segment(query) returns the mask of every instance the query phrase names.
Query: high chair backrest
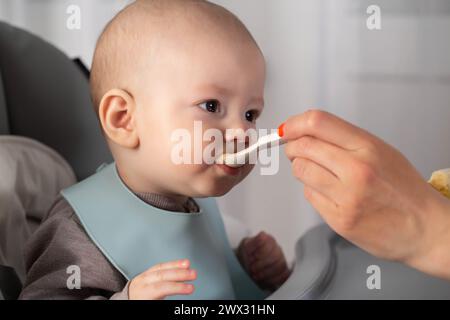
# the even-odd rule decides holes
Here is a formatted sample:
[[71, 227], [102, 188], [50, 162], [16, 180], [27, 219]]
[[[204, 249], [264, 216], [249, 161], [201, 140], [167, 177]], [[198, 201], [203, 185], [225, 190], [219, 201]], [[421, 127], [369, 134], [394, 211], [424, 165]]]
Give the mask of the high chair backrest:
[[92, 174], [101, 163], [111, 161], [111, 156], [101, 132], [98, 121], [93, 110], [89, 92], [88, 79], [81, 69], [69, 58], [63, 53], [50, 44], [30, 33], [7, 24], [0, 22], [0, 134], [8, 134], [25, 136], [39, 141], [51, 147], [60, 153], [71, 165], [78, 179], [82, 179]]
[[[78, 180], [90, 176], [101, 163], [113, 161], [100, 130], [92, 105], [89, 92], [88, 76], [82, 68], [55, 47], [36, 36], [0, 21], [0, 135], [16, 135], [34, 139], [52, 148], [64, 157], [73, 169]], [[0, 268], [0, 299], [16, 299], [20, 291], [20, 281], [17, 275], [18, 270], [11, 268], [11, 263], [7, 261]], [[0, 243], [0, 249], [12, 245], [2, 234], [0, 239], [7, 243]], [[5, 207], [6, 203], [0, 203], [0, 213]], [[1, 202], [8, 197], [4, 193]]]

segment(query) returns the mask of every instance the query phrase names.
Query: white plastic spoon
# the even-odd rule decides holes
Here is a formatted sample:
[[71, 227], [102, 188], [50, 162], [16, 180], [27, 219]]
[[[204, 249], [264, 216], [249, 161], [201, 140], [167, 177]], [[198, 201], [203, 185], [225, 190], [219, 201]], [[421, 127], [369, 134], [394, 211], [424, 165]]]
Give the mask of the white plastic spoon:
[[256, 143], [247, 148], [236, 153], [230, 154], [225, 153], [220, 155], [216, 158], [215, 162], [219, 164], [224, 164], [228, 166], [236, 168], [242, 166], [246, 163], [246, 159], [250, 159], [250, 157], [253, 153], [264, 149], [269, 148], [275, 145], [283, 145], [286, 141], [279, 136], [277, 132], [260, 137]]

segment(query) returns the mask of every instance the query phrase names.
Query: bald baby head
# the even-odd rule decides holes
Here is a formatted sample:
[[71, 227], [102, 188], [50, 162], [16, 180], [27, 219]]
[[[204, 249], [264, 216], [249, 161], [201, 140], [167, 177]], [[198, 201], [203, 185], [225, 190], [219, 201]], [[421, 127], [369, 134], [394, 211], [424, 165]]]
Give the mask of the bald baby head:
[[201, 0], [138, 0], [129, 5], [116, 15], [107, 25], [98, 40], [93, 60], [91, 74], [91, 94], [96, 112], [104, 94], [115, 87], [128, 91], [132, 95], [135, 88], [141, 80], [138, 74], [144, 70], [151, 73], [151, 68], [162, 57], [168, 55], [170, 50], [180, 53], [185, 48], [192, 45], [203, 37], [213, 37], [215, 41], [228, 41], [232, 43], [249, 43], [257, 48], [256, 43], [246, 28], [239, 19], [223, 7]]

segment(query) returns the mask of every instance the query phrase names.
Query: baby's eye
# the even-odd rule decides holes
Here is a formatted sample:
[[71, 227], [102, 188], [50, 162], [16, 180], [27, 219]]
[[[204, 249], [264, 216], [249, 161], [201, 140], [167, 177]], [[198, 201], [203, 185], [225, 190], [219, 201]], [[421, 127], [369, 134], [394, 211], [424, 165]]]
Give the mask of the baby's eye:
[[251, 122], [255, 122], [258, 117], [259, 113], [257, 110], [249, 110], [245, 112], [245, 117], [247, 121]]
[[215, 113], [220, 112], [220, 105], [219, 101], [212, 99], [213, 100], [208, 100], [204, 102], [199, 104], [198, 106], [208, 112]]

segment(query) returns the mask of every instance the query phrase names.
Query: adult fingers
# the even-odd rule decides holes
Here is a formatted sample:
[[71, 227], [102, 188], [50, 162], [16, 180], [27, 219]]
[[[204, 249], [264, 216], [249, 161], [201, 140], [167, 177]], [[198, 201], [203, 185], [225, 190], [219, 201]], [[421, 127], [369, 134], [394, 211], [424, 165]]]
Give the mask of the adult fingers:
[[314, 162], [310, 160], [306, 159], [299, 158], [295, 158], [292, 163], [292, 171], [293, 175], [307, 186], [311, 187], [316, 190], [320, 190], [321, 193], [332, 199], [340, 196], [340, 187], [339, 189], [340, 182], [338, 178], [328, 170]]
[[343, 149], [327, 142], [311, 136], [303, 136], [294, 140], [288, 141], [285, 147], [285, 154], [291, 162], [295, 158], [303, 158], [311, 160], [325, 168], [334, 174], [335, 176], [340, 177], [345, 174], [345, 169], [351, 161], [351, 155], [348, 150]]
[[319, 110], [310, 110], [302, 114], [293, 116], [284, 123], [282, 131], [283, 133], [283, 139], [290, 140], [299, 138], [303, 136], [312, 136], [331, 143], [344, 149], [353, 150], [357, 149], [363, 145], [367, 140], [373, 136], [364, 130], [330, 113]]
[[308, 186], [304, 186], [304, 193], [305, 197], [324, 219], [330, 226], [334, 226], [339, 218], [339, 208], [338, 204], [331, 199], [324, 195], [320, 192]]

